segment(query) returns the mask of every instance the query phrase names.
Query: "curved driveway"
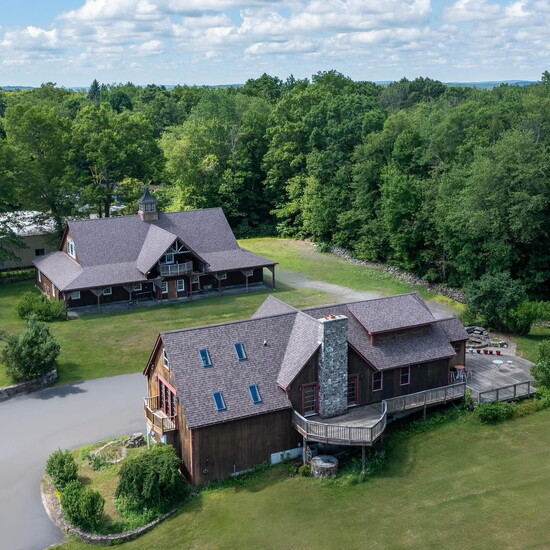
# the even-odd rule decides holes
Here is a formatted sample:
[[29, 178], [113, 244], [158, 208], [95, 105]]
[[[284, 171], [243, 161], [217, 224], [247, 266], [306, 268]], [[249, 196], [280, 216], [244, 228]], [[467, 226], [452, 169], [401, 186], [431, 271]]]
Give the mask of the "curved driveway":
[[50, 545], [64, 540], [64, 536], [50, 521], [42, 505], [39, 494], [41, 477], [46, 459], [53, 450], [60, 448], [73, 448], [105, 438], [145, 430], [142, 399], [146, 392], [146, 383], [142, 374], [132, 374], [75, 383], [46, 389], [0, 403], [0, 549], [5, 550], [40, 550]]

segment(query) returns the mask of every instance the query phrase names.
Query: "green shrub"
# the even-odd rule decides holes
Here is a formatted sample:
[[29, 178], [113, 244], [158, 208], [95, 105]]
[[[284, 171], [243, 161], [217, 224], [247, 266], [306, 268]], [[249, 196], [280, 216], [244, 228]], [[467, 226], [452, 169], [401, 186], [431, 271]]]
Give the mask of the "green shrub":
[[96, 471], [108, 469], [112, 465], [108, 461], [103, 458], [100, 454], [93, 454], [89, 453], [86, 457], [92, 470]]
[[311, 470], [309, 465], [305, 464], [302, 464], [298, 469], [298, 474], [302, 476], [307, 477], [311, 475]]
[[66, 485], [61, 495], [60, 500], [66, 518], [75, 525], [84, 529], [92, 531], [96, 530], [101, 520], [103, 513], [105, 501], [99, 492], [89, 489], [85, 489], [79, 481], [72, 481]]
[[62, 491], [67, 484], [77, 479], [77, 465], [71, 453], [67, 450], [63, 451], [59, 449], [51, 453], [46, 463], [45, 472], [51, 477], [53, 485], [57, 490]]
[[172, 446], [159, 445], [147, 450], [136, 457], [123, 463], [119, 472], [119, 482], [115, 495], [117, 499], [122, 499], [125, 506], [137, 508], [146, 507], [160, 510], [170, 506], [174, 502], [184, 497], [188, 489], [187, 485], [179, 474], [179, 460]]
[[491, 402], [479, 404], [476, 410], [479, 420], [483, 423], [495, 423], [510, 419], [514, 414], [514, 404], [503, 402]]
[[50, 300], [43, 294], [33, 291], [29, 291], [24, 293], [16, 308], [18, 314], [20, 318], [27, 320], [33, 313], [37, 319], [45, 322], [57, 319], [66, 319], [66, 311], [64, 302]]
[[537, 410], [542, 410], [550, 407], [550, 388], [544, 387], [540, 387], [536, 389], [535, 397], [535, 401], [537, 405]]
[[317, 242], [316, 245], [317, 251], [321, 253], [330, 253], [332, 249], [330, 243], [324, 242]]
[[534, 413], [538, 410], [537, 401], [530, 399], [522, 401], [516, 404], [514, 410], [514, 417], [520, 417], [527, 416]]
[[41, 377], [55, 368], [57, 364], [57, 358], [60, 352], [60, 347], [58, 342], [51, 334], [46, 324], [31, 315], [27, 321], [24, 329], [18, 336], [8, 335], [5, 339], [5, 345], [0, 354], [0, 359], [6, 366], [6, 372], [16, 383]]
[[540, 387], [550, 388], [550, 340], [543, 340], [539, 345], [538, 355], [536, 363], [531, 368], [531, 374], [533, 377], [537, 386]]

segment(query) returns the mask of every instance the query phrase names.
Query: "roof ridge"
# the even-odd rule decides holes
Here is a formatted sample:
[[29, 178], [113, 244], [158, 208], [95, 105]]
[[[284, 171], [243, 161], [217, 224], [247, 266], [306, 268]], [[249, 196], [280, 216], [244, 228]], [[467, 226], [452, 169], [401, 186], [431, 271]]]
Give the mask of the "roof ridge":
[[396, 298], [406, 296], [412, 296], [417, 295], [421, 298], [418, 292], [414, 291], [412, 292], [406, 293], [388, 296], [382, 296], [374, 298], [369, 298], [365, 299], [346, 302], [342, 302], [334, 304], [328, 304], [316, 306], [311, 306], [303, 309], [300, 311], [305, 311], [324, 308], [331, 307], [348, 306], [361, 303], [377, 301]]
[[281, 317], [287, 315], [295, 315], [300, 312], [286, 312], [262, 317], [258, 317], [225, 322], [221, 323], [214, 323], [214, 324], [191, 327], [160, 332], [160, 336], [167, 334], [174, 334], [193, 331], [196, 330], [208, 329], [216, 327], [240, 324], [251, 322], [255, 322], [264, 321], [268, 319], [276, 318]]

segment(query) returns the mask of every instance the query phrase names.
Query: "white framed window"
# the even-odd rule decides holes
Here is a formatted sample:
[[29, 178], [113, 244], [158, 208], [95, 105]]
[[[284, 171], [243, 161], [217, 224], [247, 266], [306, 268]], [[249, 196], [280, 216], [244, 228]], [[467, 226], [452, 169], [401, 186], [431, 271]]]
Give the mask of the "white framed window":
[[52, 282], [51, 293], [52, 297], [56, 297], [56, 288], [54, 284]]
[[163, 281], [161, 284], [161, 290], [162, 294], [167, 294], [168, 292], [168, 281]]
[[75, 258], [75, 252], [74, 241], [70, 238], [68, 238], [67, 241], [67, 254], [73, 258]]
[[38, 282], [42, 282], [41, 277], [41, 271], [39, 270], [37, 270], [37, 280]]
[[410, 366], [406, 366], [408, 367], [402, 367], [400, 370], [400, 385], [402, 386], [410, 384]]
[[169, 369], [169, 363], [168, 358], [166, 352], [166, 351], [163, 347], [163, 366], [168, 369]]
[[185, 290], [185, 280], [183, 279], [178, 279], [177, 282], [177, 291], [180, 292]]
[[372, 377], [372, 391], [378, 391], [382, 390], [383, 386], [383, 381], [382, 372], [373, 372]]
[[81, 298], [81, 294], [80, 291], [75, 291], [70, 294], [70, 299], [73, 300], [78, 300]]
[[112, 295], [112, 287], [105, 287], [103, 291], [103, 295]]
[[200, 276], [198, 275], [192, 275], [192, 279], [191, 280], [192, 284], [198, 284], [200, 281]]
[[142, 283], [133, 283], [132, 288], [133, 291], [141, 291], [142, 289]]
[[173, 264], [174, 262], [174, 254], [172, 253], [167, 253], [163, 255], [160, 261], [161, 264]]
[[227, 278], [227, 273], [225, 272], [218, 272], [220, 273], [216, 273], [216, 278], [219, 280], [226, 280]]

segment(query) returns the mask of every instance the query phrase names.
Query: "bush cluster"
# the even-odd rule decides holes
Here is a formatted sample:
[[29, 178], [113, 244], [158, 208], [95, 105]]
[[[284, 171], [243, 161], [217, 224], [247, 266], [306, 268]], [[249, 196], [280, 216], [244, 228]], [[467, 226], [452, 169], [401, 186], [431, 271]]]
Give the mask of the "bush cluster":
[[16, 383], [35, 379], [41, 377], [55, 368], [57, 364], [57, 358], [60, 352], [60, 346], [56, 339], [52, 336], [46, 324], [31, 315], [27, 321], [24, 330], [18, 335], [8, 335], [5, 339], [5, 345], [0, 354], [0, 359], [6, 366], [6, 372]]
[[63, 451], [59, 448], [50, 455], [46, 463], [46, 473], [51, 477], [54, 488], [62, 492], [66, 485], [73, 481], [77, 480], [77, 465], [71, 453], [67, 450]]
[[482, 403], [477, 406], [476, 411], [479, 420], [483, 423], [495, 423], [510, 419], [514, 416], [514, 404], [505, 402], [489, 402], [487, 403]]
[[77, 479], [67, 484], [61, 494], [60, 501], [65, 515], [68, 521], [77, 526], [90, 531], [96, 530], [101, 520], [103, 513], [105, 501], [99, 492], [89, 489], [85, 489]]
[[56, 319], [67, 319], [66, 310], [64, 302], [50, 300], [42, 294], [34, 291], [25, 292], [16, 307], [19, 317], [26, 320], [33, 314], [39, 320], [47, 322]]
[[123, 463], [119, 473], [119, 483], [115, 495], [117, 499], [123, 501], [122, 506], [129, 508], [153, 508], [160, 511], [169, 506], [174, 502], [184, 497], [187, 491], [187, 485], [182, 478], [179, 472], [179, 460], [173, 447], [169, 445], [158, 445]]

